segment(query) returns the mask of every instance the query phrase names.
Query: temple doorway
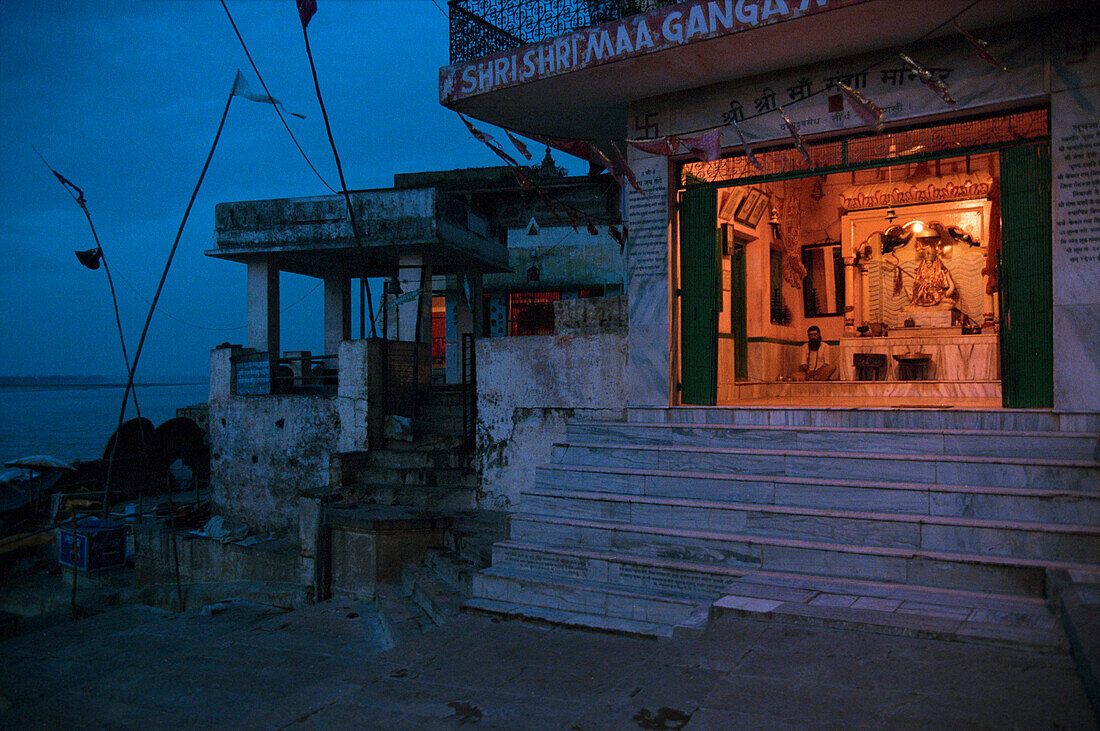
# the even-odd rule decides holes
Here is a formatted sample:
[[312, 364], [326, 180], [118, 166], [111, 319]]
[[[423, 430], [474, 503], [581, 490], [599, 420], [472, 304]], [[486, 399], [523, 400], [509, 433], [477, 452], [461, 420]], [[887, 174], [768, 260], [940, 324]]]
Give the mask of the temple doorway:
[[[681, 193], [679, 237], [681, 403], [698, 404], [794, 403], [847, 406], [1050, 407], [1052, 374], [1050, 197], [1048, 142], [951, 155], [929, 156], [778, 180], [758, 178], [685, 188]], [[810, 327], [819, 331], [827, 361], [836, 366], [826, 375], [805, 374]]]

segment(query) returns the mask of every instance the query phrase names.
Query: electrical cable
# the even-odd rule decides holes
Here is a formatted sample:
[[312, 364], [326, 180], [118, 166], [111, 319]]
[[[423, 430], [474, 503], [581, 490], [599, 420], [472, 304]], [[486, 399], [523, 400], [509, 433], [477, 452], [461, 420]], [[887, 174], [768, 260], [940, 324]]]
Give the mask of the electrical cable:
[[[221, 4], [256, 75], [269, 99], [273, 98], [265, 83], [239, 30], [224, 0], [220, 0]], [[334, 195], [338, 192], [321, 176], [297, 140], [290, 128], [277, 104], [271, 104], [303, 158], [319, 179]]]

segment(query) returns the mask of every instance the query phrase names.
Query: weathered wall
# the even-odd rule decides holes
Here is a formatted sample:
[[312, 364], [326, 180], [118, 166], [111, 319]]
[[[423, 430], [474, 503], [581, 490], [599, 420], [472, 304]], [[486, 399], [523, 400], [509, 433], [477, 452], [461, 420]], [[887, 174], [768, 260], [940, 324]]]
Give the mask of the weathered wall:
[[480, 472], [484, 507], [508, 509], [520, 504], [520, 491], [532, 486], [536, 467], [548, 461], [553, 443], [562, 439], [568, 419], [615, 419], [623, 416], [626, 399], [624, 384], [627, 344], [625, 333], [620, 331], [583, 335], [538, 336], [482, 339], [477, 342], [478, 379], [478, 468]]
[[235, 350], [227, 348], [215, 350], [212, 355], [210, 406], [211, 480], [214, 513], [243, 519], [256, 531], [296, 533], [298, 520], [298, 490], [327, 486], [329, 479], [329, 455], [337, 448], [340, 424], [335, 398], [297, 395], [277, 396], [237, 396], [232, 393], [232, 367], [229, 359]]

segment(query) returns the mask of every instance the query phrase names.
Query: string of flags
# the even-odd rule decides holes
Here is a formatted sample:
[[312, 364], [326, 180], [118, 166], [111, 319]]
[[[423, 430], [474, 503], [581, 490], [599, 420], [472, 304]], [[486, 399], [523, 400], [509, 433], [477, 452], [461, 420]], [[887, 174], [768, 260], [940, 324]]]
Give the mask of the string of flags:
[[[722, 131], [721, 127], [696, 135], [670, 135], [654, 138], [626, 139], [625, 143], [642, 152], [665, 157], [694, 153], [707, 162], [718, 161], [723, 146]], [[589, 162], [598, 169], [605, 169], [622, 187], [627, 182], [642, 195], [647, 194], [640, 186], [623, 153], [615, 142], [605, 143], [612, 152], [613, 161], [596, 143], [584, 140], [537, 137], [532, 138]], [[471, 134], [484, 144], [507, 164], [524, 190], [534, 190], [554, 215], [558, 215], [553, 196], [548, 195], [491, 136], [474, 127], [466, 117], [459, 114]], [[875, 134], [882, 134], [884, 127], [884, 114], [881, 108], [859, 91], [837, 79], [830, 88], [835, 87], [844, 97], [855, 112]], [[906, 54], [898, 53], [899, 57], [913, 76], [935, 93], [946, 103], [953, 105], [957, 103], [946, 83]], [[953, 19], [952, 24], [981, 58], [994, 67], [1007, 71], [1007, 67], [990, 52], [987, 43], [964, 29]], [[813, 158], [805, 141], [783, 107], [778, 105], [777, 110], [796, 148], [807, 165], [813, 166]], [[756, 156], [737, 119], [731, 118], [726, 127], [732, 127], [747, 162], [762, 173], [763, 165]], [[590, 216], [570, 205], [557, 200], [575, 231], [579, 231], [579, 218], [583, 216], [587, 230], [595, 236], [598, 232]], [[533, 159], [525, 146], [510, 130], [504, 132], [518, 152], [527, 160]], [[625, 246], [626, 232], [609, 225], [609, 233], [621, 246]], [[314, 0], [298, 0], [300, 9]], [[303, 14], [303, 24], [309, 22]], [[804, 98], [818, 95], [819, 91]]]
[[[707, 162], [716, 160], [722, 145], [720, 127], [698, 136], [671, 135], [657, 138], [627, 139], [626, 143], [639, 150], [652, 155], [673, 156], [695, 151]], [[832, 86], [841, 92], [855, 112], [875, 134], [881, 134], [884, 127], [884, 114], [881, 108], [858, 91], [840, 80], [835, 80]], [[907, 69], [922, 83], [938, 95], [946, 104], [957, 104], [946, 83], [909, 56], [903, 53], [898, 55]], [[953, 19], [954, 27], [981, 58], [994, 67], [1007, 71], [1007, 67], [989, 51], [988, 44], [963, 28]], [[779, 106], [775, 111], [779, 114], [797, 150], [808, 165], [812, 165], [812, 159], [805, 141], [783, 108]], [[757, 169], [763, 171], [763, 166], [754, 154], [751, 146], [736, 118], [731, 118], [727, 126], [732, 128], [748, 163]]]

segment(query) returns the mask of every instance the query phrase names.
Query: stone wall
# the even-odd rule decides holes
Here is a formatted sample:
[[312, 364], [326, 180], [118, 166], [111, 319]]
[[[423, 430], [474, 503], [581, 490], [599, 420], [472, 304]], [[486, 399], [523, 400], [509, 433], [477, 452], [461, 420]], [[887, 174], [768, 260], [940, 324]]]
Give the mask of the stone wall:
[[622, 419], [626, 402], [624, 379], [627, 349], [626, 334], [621, 331], [580, 335], [537, 336], [483, 339], [477, 341], [478, 377], [478, 460], [483, 508], [509, 509], [519, 505], [521, 491], [533, 485], [536, 466], [548, 462], [554, 442], [563, 439], [568, 419]]

